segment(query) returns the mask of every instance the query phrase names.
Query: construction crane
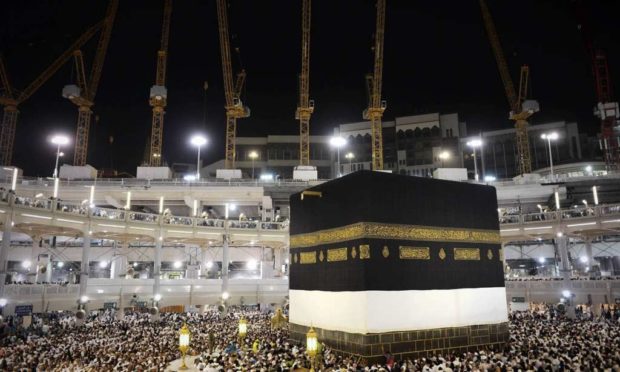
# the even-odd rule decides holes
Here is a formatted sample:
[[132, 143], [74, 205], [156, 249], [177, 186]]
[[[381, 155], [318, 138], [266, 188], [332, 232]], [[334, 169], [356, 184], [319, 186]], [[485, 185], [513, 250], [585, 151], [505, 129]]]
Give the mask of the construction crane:
[[369, 99], [368, 106], [363, 112], [363, 118], [371, 121], [372, 153], [372, 170], [383, 170], [383, 153], [382, 124], [381, 120], [386, 107], [386, 101], [381, 98], [383, 59], [386, 0], [377, 0], [376, 28], [374, 48], [374, 70], [372, 74], [367, 74], [366, 79]]
[[217, 0], [218, 25], [224, 85], [225, 96], [226, 124], [225, 169], [234, 169], [235, 165], [236, 122], [238, 118], [245, 118], [250, 116], [250, 109], [242, 103], [240, 96], [245, 82], [246, 74], [243, 70], [236, 74], [236, 81], [233, 86], [232, 67], [230, 49], [230, 43], [228, 31], [227, 0]]
[[93, 37], [96, 32], [101, 28], [103, 22], [99, 22], [85, 31], [79, 38], [21, 92], [17, 92], [10, 83], [9, 76], [3, 59], [0, 56], [0, 93], [0, 105], [4, 106], [4, 110], [0, 132], [0, 164], [5, 165], [12, 165], [12, 158], [16, 127], [19, 113], [18, 107], [30, 97], [71, 58], [73, 51], [80, 48]]
[[298, 106], [296, 110], [295, 118], [300, 121], [300, 164], [305, 166], [310, 165], [309, 131], [310, 117], [314, 110], [314, 101], [309, 99], [309, 79], [310, 57], [310, 40], [311, 18], [311, 0], [302, 0], [302, 27], [301, 72], [299, 78], [299, 99]]
[[595, 46], [589, 25], [589, 20], [584, 9], [581, 1], [576, 1], [576, 10], [579, 21], [578, 27], [582, 34], [585, 47], [591, 61], [592, 74], [594, 78], [597, 102], [594, 113], [601, 121], [600, 137], [599, 141], [608, 172], [620, 170], [620, 151], [618, 127], [620, 116], [620, 112], [618, 102], [614, 100], [612, 85], [606, 51], [603, 49]]
[[606, 52], [601, 49], [596, 49], [592, 55], [592, 61], [597, 93], [597, 105], [594, 110], [595, 115], [601, 120], [601, 131], [600, 146], [603, 152], [607, 170], [612, 171], [617, 171], [620, 166], [620, 154], [618, 126], [618, 121], [620, 117], [618, 102], [614, 100]]
[[149, 165], [153, 167], [157, 167], [161, 165], [162, 157], [162, 145], [165, 108], [167, 104], [167, 89], [165, 85], [166, 79], [166, 68], [168, 49], [169, 32], [172, 6], [172, 0], [164, 0], [164, 6], [163, 21], [161, 39], [161, 45], [157, 55], [157, 68], [155, 85], [151, 87], [149, 103], [153, 107], [152, 112], [152, 124], [150, 141]]
[[118, 0], [110, 0], [103, 23], [102, 28], [95, 55], [88, 79], [86, 77], [82, 54], [80, 50], [74, 50], [74, 56], [75, 66], [77, 74], [77, 85], [73, 84], [65, 86], [62, 93], [63, 97], [68, 99], [78, 107], [78, 117], [75, 141], [73, 166], [86, 166], [90, 125], [92, 115], [92, 108], [101, 76], [104, 61], [110, 39], [113, 24], [118, 6]]
[[516, 141], [518, 158], [519, 172], [521, 175], [531, 173], [531, 163], [528, 132], [528, 118], [534, 113], [539, 111], [539, 105], [537, 101], [526, 99], [529, 77], [529, 67], [526, 65], [521, 66], [519, 86], [519, 92], [516, 92], [502, 49], [493, 20], [485, 0], [479, 0], [482, 13], [483, 20], [498, 68], [505, 90], [506, 95], [510, 108], [509, 118], [515, 122], [516, 134]]

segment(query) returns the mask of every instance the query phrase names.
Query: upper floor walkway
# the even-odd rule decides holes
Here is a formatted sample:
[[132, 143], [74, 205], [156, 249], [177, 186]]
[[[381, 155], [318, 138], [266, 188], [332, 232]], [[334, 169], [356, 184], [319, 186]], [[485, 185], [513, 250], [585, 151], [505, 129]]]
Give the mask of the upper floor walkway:
[[541, 237], [546, 238], [554, 237], [559, 234], [586, 236], [597, 236], [609, 234], [620, 234], [620, 204], [606, 204], [593, 206], [585, 206], [546, 212], [521, 214], [500, 215], [500, 233], [503, 241], [530, 240]]
[[247, 242], [260, 242], [263, 246], [276, 248], [288, 245], [288, 222], [267, 222], [255, 220], [231, 219], [217, 219], [145, 213], [113, 208], [90, 207], [85, 203], [77, 204], [23, 197], [16, 197], [14, 202], [0, 201], [0, 214], [10, 214], [14, 229], [31, 236], [53, 235], [68, 236], [83, 236], [87, 234], [94, 238], [128, 241], [138, 240], [145, 241], [152, 241], [161, 237], [165, 242], [181, 242], [201, 244], [209, 241], [214, 242], [221, 241], [224, 234], [230, 237], [229, 241], [236, 244]]
[[[115, 239], [124, 241], [143, 240], [151, 241], [160, 238], [168, 242], [182, 242], [200, 244], [206, 241], [219, 242], [224, 234], [230, 235], [230, 241], [236, 243], [259, 242], [264, 246], [278, 248], [287, 246], [289, 239], [288, 222], [266, 222], [258, 220], [230, 219], [214, 219], [199, 217], [176, 216], [146, 213], [111, 208], [91, 207], [84, 203], [76, 204], [24, 197], [16, 197], [14, 202], [0, 201], [0, 214], [10, 213], [16, 230], [32, 236], [52, 235], [79, 236], [89, 234], [95, 238]], [[560, 233], [569, 235], [592, 236], [620, 233], [620, 204], [604, 204], [606, 205], [586, 206], [547, 212], [503, 215], [499, 217], [501, 237], [503, 241], [528, 240], [539, 238], [551, 238]]]

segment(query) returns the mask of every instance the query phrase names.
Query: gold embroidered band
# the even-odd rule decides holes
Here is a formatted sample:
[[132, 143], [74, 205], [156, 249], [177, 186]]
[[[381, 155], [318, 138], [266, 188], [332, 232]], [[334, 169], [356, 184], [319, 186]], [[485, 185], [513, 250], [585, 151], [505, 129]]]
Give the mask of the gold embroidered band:
[[454, 248], [454, 259], [457, 260], [480, 260], [480, 249], [476, 248]]
[[417, 247], [399, 246], [399, 259], [422, 260], [430, 260], [430, 251], [429, 247]]
[[360, 253], [360, 259], [370, 259], [370, 246], [368, 245], [360, 245], [359, 249]]
[[346, 261], [347, 259], [347, 248], [336, 248], [332, 249], [328, 249], [327, 252], [327, 262]]
[[324, 230], [311, 233], [292, 235], [290, 237], [290, 247], [294, 249], [348, 241], [356, 239], [369, 238], [400, 240], [433, 241], [450, 242], [483, 243], [500, 244], [500, 236], [499, 231], [436, 227], [409, 225], [388, 224], [368, 222], [361, 222], [337, 228]]
[[312, 264], [316, 263], [316, 252], [312, 251], [313, 252], [301, 252], [300, 255], [300, 263], [303, 264]]

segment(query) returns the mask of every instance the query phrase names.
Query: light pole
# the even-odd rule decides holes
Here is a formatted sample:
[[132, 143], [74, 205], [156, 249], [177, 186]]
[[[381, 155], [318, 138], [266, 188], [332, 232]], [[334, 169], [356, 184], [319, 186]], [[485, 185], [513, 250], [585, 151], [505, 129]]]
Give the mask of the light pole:
[[447, 151], [442, 151], [438, 156], [441, 161], [442, 169], [444, 166], [444, 161], [450, 158], [451, 154]]
[[186, 324], [184, 323], [179, 333], [179, 349], [182, 354], [182, 366], [178, 370], [187, 370], [188, 368], [185, 362], [185, 357], [190, 345], [190, 332]]
[[255, 159], [259, 158], [258, 157], [258, 153], [255, 151], [253, 151], [249, 153], [249, 156], [252, 161], [252, 179], [256, 178], [255, 177]]
[[195, 135], [190, 139], [191, 144], [197, 147], [197, 162], [196, 179], [200, 181], [200, 151], [201, 147], [207, 143], [207, 138], [201, 135]]
[[551, 142], [553, 140], [557, 140], [559, 136], [557, 132], [554, 132], [550, 133], [543, 133], [540, 137], [544, 140], [546, 139], [547, 141], [549, 153], [550, 171], [550, 175], [552, 179], [554, 178], [553, 163], [552, 155]]
[[247, 333], [247, 320], [243, 317], [239, 320], [238, 331], [240, 347], [243, 351], [244, 347], [244, 340]]
[[63, 155], [60, 150], [61, 146], [67, 145], [69, 143], [69, 139], [67, 136], [61, 135], [56, 135], [51, 138], [51, 143], [57, 145], [56, 158], [54, 170], [53, 174], [53, 178], [57, 178], [58, 177], [58, 173], [59, 157]]
[[306, 335], [306, 351], [311, 361], [311, 367], [309, 371], [314, 372], [314, 364], [315, 358], [318, 352], [318, 339], [317, 334], [311, 326]]
[[346, 145], [347, 142], [346, 139], [340, 136], [335, 136], [330, 139], [330, 145], [336, 148], [337, 150], [337, 177], [341, 177], [340, 164], [340, 148]]
[[475, 180], [478, 181], [479, 179], [476, 156], [476, 148], [481, 147], [483, 142], [479, 139], [475, 139], [467, 142], [467, 145], [473, 149], [474, 170], [475, 172]]
[[352, 152], [348, 152], [345, 156], [345, 158], [349, 160], [349, 171], [351, 174], [352, 170], [352, 161], [355, 157], [355, 156]]

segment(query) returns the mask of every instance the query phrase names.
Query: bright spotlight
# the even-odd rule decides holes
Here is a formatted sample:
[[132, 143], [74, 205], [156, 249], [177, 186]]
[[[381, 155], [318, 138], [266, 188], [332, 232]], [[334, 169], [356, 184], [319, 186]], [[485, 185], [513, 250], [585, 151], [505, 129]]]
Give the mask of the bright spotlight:
[[89, 299], [88, 296], [85, 295], [80, 297], [80, 301], [82, 304], [87, 303]]
[[102, 261], [99, 263], [99, 267], [102, 268], [106, 268], [108, 264], [108, 262], [106, 261]]
[[154, 300], [157, 302], [159, 302], [160, 301], [162, 297], [161, 294], [155, 294], [154, 296]]
[[211, 269], [213, 267], [213, 263], [212, 261], [208, 261], [206, 264], [206, 268], [209, 269]]
[[175, 261], [173, 265], [175, 269], [178, 269], [182, 267], [182, 262], [180, 261]]
[[563, 290], [562, 292], [562, 296], [566, 298], [569, 298], [571, 296], [571, 292], [567, 290]]
[[64, 262], [60, 261], [57, 263], [57, 267], [61, 268], [64, 267]]
[[347, 141], [345, 138], [339, 136], [335, 136], [330, 138], [330, 145], [337, 148], [341, 147], [345, 145], [346, 145]]
[[484, 181], [489, 182], [491, 182], [496, 181], [496, 177], [491, 175], [487, 175], [484, 177]]
[[256, 260], [251, 260], [247, 262], [247, 268], [250, 270], [256, 270], [258, 266], [258, 264]]
[[227, 300], [230, 296], [228, 292], [223, 292], [222, 294], [222, 298], [223, 300]]
[[190, 141], [192, 145], [199, 147], [205, 145], [207, 142], [207, 138], [201, 135], [195, 135], [191, 137]]
[[63, 146], [63, 145], [67, 145], [69, 142], [70, 141], [68, 137], [63, 135], [56, 135], [51, 138], [51, 142], [56, 145]]
[[546, 262], [546, 261], [545, 257], [539, 257], [538, 261], [542, 264]]
[[183, 179], [186, 181], [195, 181], [196, 179], [196, 175], [194, 174], [186, 174], [188, 175], [184, 175]]
[[543, 133], [541, 136], [542, 139], [555, 140], [559, 138], [559, 136], [557, 132], [554, 132], [550, 133]]
[[137, 261], [136, 263], [135, 261], [132, 265], [133, 267], [137, 267], [138, 265]]
[[22, 262], [22, 267], [26, 269], [30, 268], [32, 264], [32, 262], [28, 260], [26, 260]]
[[6, 298], [0, 298], [0, 307], [3, 307], [7, 305], [8, 301]]
[[230, 203], [229, 208], [231, 211], [235, 211], [237, 209], [237, 205], [235, 204], [231, 204]]
[[588, 258], [586, 256], [582, 256], [579, 258], [580, 262], [584, 263], [588, 262]]

